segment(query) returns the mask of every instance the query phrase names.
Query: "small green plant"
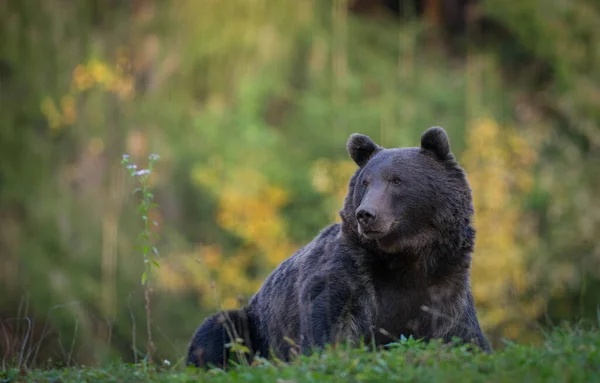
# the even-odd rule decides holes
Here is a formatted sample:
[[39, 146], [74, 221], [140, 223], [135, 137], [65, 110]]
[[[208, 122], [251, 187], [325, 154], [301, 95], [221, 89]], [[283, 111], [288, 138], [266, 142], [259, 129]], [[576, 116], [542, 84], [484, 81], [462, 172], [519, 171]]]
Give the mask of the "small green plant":
[[[158, 240], [158, 234], [154, 233], [150, 230], [149, 215], [151, 209], [159, 206], [153, 202], [154, 197], [150, 187], [149, 179], [153, 172], [155, 163], [160, 157], [156, 154], [150, 154], [148, 158], [148, 169], [138, 169], [137, 165], [130, 162], [130, 156], [125, 153], [122, 157], [121, 163], [135, 179], [137, 183], [136, 187], [133, 191], [133, 195], [138, 193], [141, 195], [138, 210], [144, 224], [142, 232], [139, 234], [138, 239], [141, 243], [140, 249], [142, 251], [144, 263], [144, 270], [141, 277], [141, 283], [144, 287], [144, 293], [146, 308], [147, 336], [147, 361], [151, 364], [154, 350], [154, 345], [152, 340], [151, 321], [151, 295], [152, 291], [150, 283], [152, 267], [158, 268], [159, 264], [156, 259], [160, 255], [157, 249], [152, 242], [152, 237]], [[156, 221], [151, 221], [154, 226], [158, 225]]]

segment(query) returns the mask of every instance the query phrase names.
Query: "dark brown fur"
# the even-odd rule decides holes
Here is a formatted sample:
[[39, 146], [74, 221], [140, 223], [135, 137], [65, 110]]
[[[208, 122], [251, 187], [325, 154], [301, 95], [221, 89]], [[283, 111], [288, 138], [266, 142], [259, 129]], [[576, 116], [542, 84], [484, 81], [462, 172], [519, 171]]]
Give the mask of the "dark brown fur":
[[[371, 344], [382, 345], [396, 340], [401, 336], [429, 339], [437, 338], [448, 341], [455, 336], [489, 351], [491, 347], [480, 329], [471, 292], [469, 278], [475, 231], [472, 226], [473, 210], [471, 192], [465, 174], [451, 154], [448, 137], [443, 129], [434, 126], [422, 135], [420, 148], [383, 149], [366, 136], [355, 134], [350, 137], [347, 146], [348, 152], [359, 168], [350, 180], [348, 193], [341, 213], [342, 223], [328, 226], [311, 242], [299, 250], [275, 269], [245, 308], [228, 312], [230, 328], [244, 339], [252, 354], [289, 360], [294, 354], [342, 341], [356, 342], [363, 340]], [[193, 336], [188, 352], [188, 364], [199, 366], [213, 365], [222, 367], [227, 365], [229, 336], [215, 315], [208, 317]]]

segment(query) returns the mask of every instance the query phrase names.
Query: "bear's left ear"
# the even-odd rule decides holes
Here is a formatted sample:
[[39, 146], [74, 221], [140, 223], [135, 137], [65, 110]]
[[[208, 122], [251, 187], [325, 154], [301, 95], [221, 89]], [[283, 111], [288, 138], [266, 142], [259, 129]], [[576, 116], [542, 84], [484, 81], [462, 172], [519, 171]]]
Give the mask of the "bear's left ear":
[[347, 142], [347, 150], [350, 156], [359, 167], [363, 167], [369, 160], [372, 156], [382, 149], [382, 148], [373, 142], [368, 136], [356, 133], [351, 135]]
[[443, 128], [436, 126], [428, 129], [422, 134], [421, 139], [421, 148], [428, 151], [432, 152], [439, 160], [443, 160], [447, 159], [450, 153], [450, 145], [448, 136]]

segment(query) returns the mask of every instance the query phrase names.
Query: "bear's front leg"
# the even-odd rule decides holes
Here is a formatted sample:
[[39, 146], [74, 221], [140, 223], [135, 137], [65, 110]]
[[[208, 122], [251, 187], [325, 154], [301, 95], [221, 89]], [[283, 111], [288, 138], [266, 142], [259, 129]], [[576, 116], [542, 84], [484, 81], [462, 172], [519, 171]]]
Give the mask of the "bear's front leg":
[[244, 359], [247, 363], [252, 356], [241, 353], [232, 352], [228, 345], [232, 343], [232, 339], [243, 339], [243, 345], [247, 347], [251, 350], [253, 346], [250, 340], [257, 336], [251, 332], [253, 331], [251, 320], [244, 310], [229, 310], [214, 314], [204, 320], [194, 334], [188, 347], [188, 352], [186, 364], [204, 368], [214, 367], [225, 368], [229, 365], [232, 357], [240, 364]]
[[356, 295], [348, 282], [338, 276], [322, 275], [313, 277], [305, 283], [300, 296], [300, 323], [302, 352], [307, 356], [313, 348], [322, 349], [325, 345], [342, 341], [352, 341], [357, 340], [361, 326], [357, 321], [356, 312]]

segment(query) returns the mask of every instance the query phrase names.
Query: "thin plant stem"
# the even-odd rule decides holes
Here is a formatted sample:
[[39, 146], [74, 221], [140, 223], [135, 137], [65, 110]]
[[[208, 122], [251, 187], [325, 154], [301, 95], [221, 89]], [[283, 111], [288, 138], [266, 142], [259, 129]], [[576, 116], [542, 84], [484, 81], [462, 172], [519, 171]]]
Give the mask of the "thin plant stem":
[[[122, 158], [121, 162], [136, 180], [139, 186], [134, 189], [134, 194], [140, 192], [141, 198], [138, 210], [144, 222], [143, 230], [139, 237], [142, 243], [141, 247], [144, 263], [144, 270], [141, 278], [141, 282], [144, 287], [144, 295], [146, 315], [147, 333], [147, 352], [146, 361], [152, 364], [152, 357], [155, 350], [155, 346], [152, 339], [151, 314], [151, 297], [152, 291], [151, 284], [151, 278], [152, 266], [159, 267], [158, 263], [152, 256], [158, 257], [159, 253], [155, 246], [152, 246], [151, 234], [149, 223], [149, 212], [152, 207], [158, 207], [153, 201], [154, 196], [148, 182], [153, 170], [154, 163], [160, 158], [157, 154], [151, 154], [148, 158], [149, 162], [148, 169], [143, 169], [137, 170], [137, 165], [130, 163], [130, 156], [125, 154]], [[155, 226], [158, 224], [153, 222]]]

